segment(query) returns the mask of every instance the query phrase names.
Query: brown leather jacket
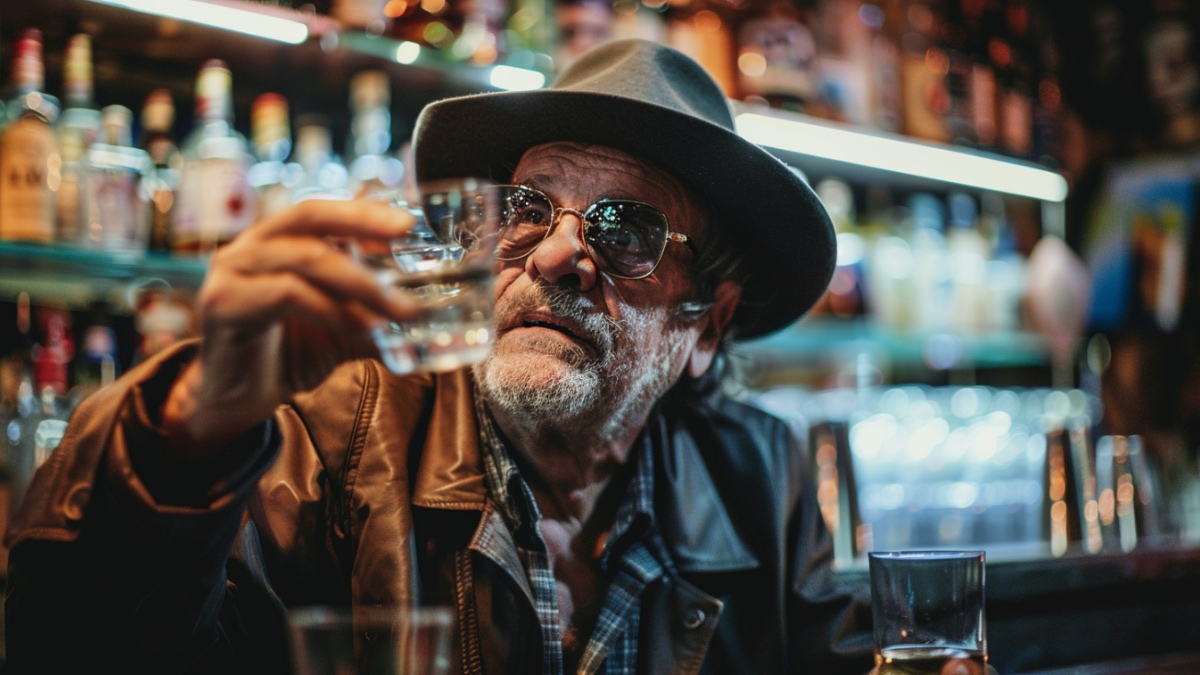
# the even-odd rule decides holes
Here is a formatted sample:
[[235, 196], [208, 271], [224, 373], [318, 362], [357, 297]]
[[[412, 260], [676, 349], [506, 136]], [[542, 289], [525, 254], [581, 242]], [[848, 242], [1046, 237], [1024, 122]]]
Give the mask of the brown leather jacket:
[[[490, 506], [481, 471], [469, 376], [463, 371], [432, 377], [394, 377], [373, 360], [344, 365], [320, 387], [278, 410], [273, 419], [233, 444], [209, 467], [182, 467], [165, 463], [153, 413], [195, 346], [184, 346], [145, 363], [80, 405], [61, 444], [38, 472], [6, 536], [11, 550], [6, 605], [8, 672], [64, 672], [115, 664], [123, 672], [288, 672], [283, 609], [312, 604], [380, 605], [422, 603], [453, 604], [459, 615], [456, 673], [540, 673], [541, 646], [536, 618], [510, 536]], [[724, 399], [704, 404], [670, 407], [653, 419], [646, 432], [656, 435], [655, 517], [679, 572], [649, 586], [642, 600], [639, 673], [863, 674], [870, 666], [869, 636], [852, 628], [869, 625], [860, 599], [837, 589], [829, 572], [830, 542], [815, 504], [802, 455], [788, 426], [758, 410]], [[471, 546], [484, 532], [507, 540], [514, 555], [492, 559]]]

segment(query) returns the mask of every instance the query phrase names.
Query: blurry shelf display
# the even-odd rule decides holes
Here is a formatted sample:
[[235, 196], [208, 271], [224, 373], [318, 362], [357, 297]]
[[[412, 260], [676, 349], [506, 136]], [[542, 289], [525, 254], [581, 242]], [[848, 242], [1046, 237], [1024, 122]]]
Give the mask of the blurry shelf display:
[[[732, 101], [739, 132], [810, 176], [842, 179], [844, 192], [867, 183], [897, 191], [894, 212], [913, 213], [908, 217], [852, 212], [856, 198], [814, 181], [839, 231], [839, 282], [851, 274], [859, 307], [843, 319], [815, 316], [771, 337], [744, 346], [759, 369], [787, 368], [813, 358], [856, 359], [866, 354], [887, 362], [927, 366], [934, 370], [1042, 366], [1049, 358], [1045, 341], [1012, 319], [1020, 270], [992, 256], [1014, 256], [1013, 227], [990, 198], [1002, 194], [1059, 205], [1067, 193], [1064, 178], [1035, 164], [947, 143], [933, 142], [750, 103]], [[324, 148], [338, 171], [351, 174], [357, 114], [346, 102], [359, 73], [372, 69], [384, 75], [388, 162], [404, 161], [404, 141], [424, 103], [454, 94], [543, 87], [555, 65], [547, 55], [514, 40], [487, 65], [477, 65], [451, 48], [438, 49], [401, 38], [404, 32], [380, 29], [337, 12], [352, 4], [384, 12], [384, 2], [338, 3], [231, 0], [45, 0], [37, 3], [5, 3], [0, 31], [40, 28], [45, 34], [45, 92], [66, 91], [67, 39], [79, 34], [91, 35], [96, 98], [140, 111], [150, 92], [164, 88], [174, 99], [175, 121], [165, 132], [180, 141], [196, 125], [191, 104], [196, 97], [197, 67], [218, 58], [227, 68], [229, 125], [239, 130], [250, 127], [265, 91], [285, 102], [283, 128], [296, 127], [294, 153], [312, 145], [302, 138], [300, 119], [315, 114], [325, 118]], [[0, 299], [9, 300], [26, 290], [38, 299], [79, 308], [98, 298], [108, 300], [119, 311], [131, 309], [133, 291], [150, 283], [192, 289], [203, 279], [204, 263], [188, 256], [91, 253], [68, 245], [5, 243], [0, 249]], [[954, 191], [971, 192], [971, 225], [989, 237], [974, 260], [989, 276], [972, 284], [993, 283], [992, 268], [1002, 271], [1005, 298], [960, 299], [980, 316], [927, 322], [918, 307], [904, 310], [917, 320], [905, 331], [882, 314], [903, 303], [936, 304], [948, 285], [871, 287], [894, 275], [899, 254], [910, 255], [914, 268], [950, 275], [962, 221], [956, 222]], [[260, 165], [294, 161], [260, 155], [256, 139], [248, 138]], [[925, 231], [941, 228], [945, 241], [930, 250]], [[879, 259], [890, 261], [888, 269], [873, 269], [872, 250], [881, 242]], [[0, 46], [11, 53], [18, 34], [0, 35]], [[517, 13], [535, 8], [516, 0], [505, 6]], [[919, 220], [928, 216], [942, 220], [932, 228]], [[547, 6], [538, 6], [542, 22], [548, 20]], [[846, 254], [858, 250], [860, 261]], [[0, 53], [7, 64], [13, 54]]]
[[118, 312], [131, 312], [136, 305], [140, 290], [176, 288], [190, 289], [200, 286], [208, 264], [203, 258], [152, 254], [135, 254], [89, 251], [61, 246], [0, 242], [0, 301], [12, 302], [23, 292], [27, 292], [34, 304], [51, 304], [74, 310], [86, 309], [98, 300], [108, 301]]
[[831, 355], [852, 358], [860, 354], [886, 359], [891, 362], [926, 363], [935, 369], [1016, 367], [1044, 365], [1048, 359], [1049, 347], [1044, 337], [1030, 332], [996, 332], [972, 334], [951, 332], [921, 333], [898, 332], [881, 327], [871, 320], [863, 318], [852, 320], [822, 318], [802, 321], [776, 334], [742, 344], [740, 350], [754, 357], [757, 367], [766, 370], [802, 364], [812, 359], [825, 358]]

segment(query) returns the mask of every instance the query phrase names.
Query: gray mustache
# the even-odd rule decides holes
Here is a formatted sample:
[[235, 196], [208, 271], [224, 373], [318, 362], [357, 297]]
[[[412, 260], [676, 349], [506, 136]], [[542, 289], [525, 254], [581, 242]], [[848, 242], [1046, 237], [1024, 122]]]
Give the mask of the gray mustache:
[[573, 323], [583, 332], [582, 336], [596, 345], [602, 355], [610, 354], [621, 331], [619, 324], [601, 311], [591, 302], [572, 290], [550, 285], [539, 281], [523, 290], [519, 295], [507, 299], [503, 308], [498, 308], [498, 325], [508, 325], [522, 313], [548, 308], [553, 315]]

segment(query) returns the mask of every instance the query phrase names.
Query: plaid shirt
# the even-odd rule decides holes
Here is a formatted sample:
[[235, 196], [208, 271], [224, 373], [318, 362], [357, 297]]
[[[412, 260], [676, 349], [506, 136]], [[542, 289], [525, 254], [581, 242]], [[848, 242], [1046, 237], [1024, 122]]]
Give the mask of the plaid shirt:
[[[599, 559], [600, 571], [608, 586], [596, 623], [579, 665], [578, 674], [636, 675], [641, 592], [652, 582], [675, 571], [653, 524], [653, 455], [648, 435], [644, 433], [636, 443], [632, 459], [636, 462], [635, 471], [616, 513], [615, 522]], [[542, 675], [564, 675], [563, 651], [556, 582], [549, 563], [546, 547], [538, 526], [541, 518], [535, 499], [480, 398], [476, 396], [485, 478], [490, 496], [511, 532], [532, 591], [534, 607], [541, 629], [543, 649]]]

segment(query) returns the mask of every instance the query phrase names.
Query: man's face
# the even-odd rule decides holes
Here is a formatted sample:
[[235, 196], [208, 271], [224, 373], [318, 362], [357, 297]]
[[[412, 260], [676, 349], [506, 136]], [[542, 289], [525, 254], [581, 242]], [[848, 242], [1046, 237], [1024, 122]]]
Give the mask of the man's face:
[[[566, 428], [581, 421], [603, 420], [615, 430], [636, 422], [678, 377], [700, 330], [696, 322], [676, 312], [681, 302], [691, 299], [691, 252], [687, 246], [669, 242], [659, 267], [646, 279], [629, 280], [612, 277], [597, 268], [583, 244], [580, 218], [564, 213], [536, 249], [525, 258], [505, 263], [497, 278], [496, 301], [497, 338], [491, 358], [475, 367], [476, 380], [494, 410], [533, 426], [551, 425]], [[696, 237], [702, 213], [677, 179], [616, 149], [570, 143], [554, 143], [534, 147], [523, 156], [511, 182], [541, 190], [558, 206], [582, 211], [601, 198], [626, 198], [648, 203], [666, 213], [671, 230]]]

